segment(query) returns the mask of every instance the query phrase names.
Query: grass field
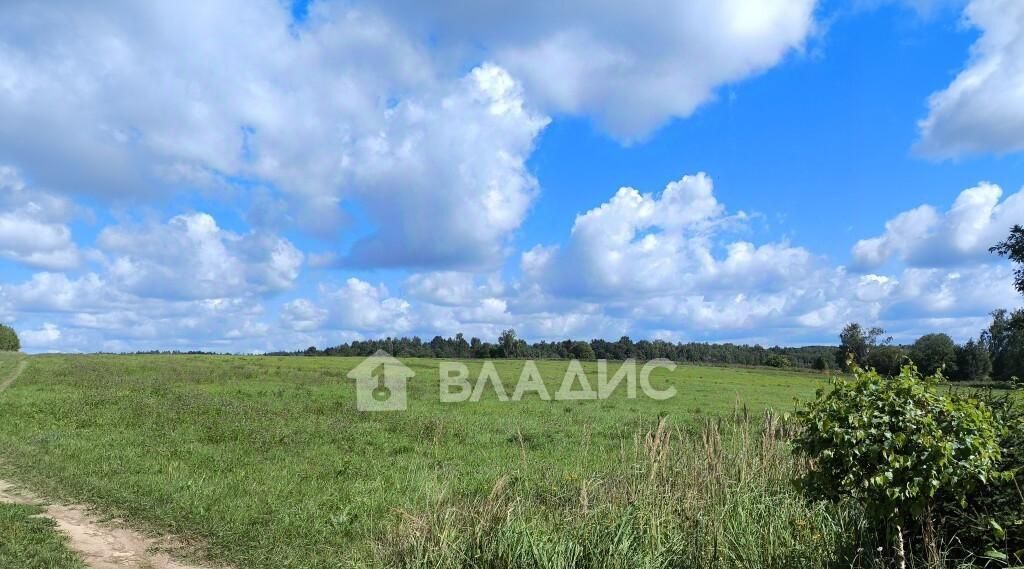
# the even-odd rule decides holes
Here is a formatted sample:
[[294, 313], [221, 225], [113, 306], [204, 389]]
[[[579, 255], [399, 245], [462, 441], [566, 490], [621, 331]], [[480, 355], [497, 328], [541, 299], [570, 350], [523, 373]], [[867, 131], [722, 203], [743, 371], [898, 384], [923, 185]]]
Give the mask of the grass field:
[[[354, 383], [346, 377], [356, 359], [183, 356], [31, 356], [29, 366], [0, 398], [0, 474], [50, 497], [93, 504], [142, 528], [174, 533], [202, 546], [205, 558], [247, 568], [308, 568], [387, 565], [474, 566], [467, 555], [494, 566], [522, 564], [524, 547], [536, 566], [611, 566], [619, 554], [624, 568], [641, 558], [608, 550], [599, 564], [575, 551], [581, 543], [614, 543], [639, 553], [648, 566], [683, 566], [685, 556], [722, 555], [720, 566], [750, 566], [728, 552], [779, 556], [763, 565], [785, 567], [801, 549], [819, 542], [832, 556], [838, 547], [821, 527], [849, 533], [840, 514], [817, 511], [799, 501], [789, 484], [792, 465], [787, 452], [765, 447], [753, 432], [765, 408], [792, 410], [795, 398], [810, 399], [823, 380], [814, 374], [683, 366], [654, 373], [653, 384], [678, 388], [671, 400], [625, 399], [623, 389], [603, 401], [498, 401], [488, 390], [480, 403], [438, 403], [438, 361], [405, 361], [415, 371], [406, 412], [370, 413], [356, 411]], [[689, 524], [681, 536], [702, 535], [700, 544], [668, 543], [660, 526]], [[553, 393], [565, 372], [566, 362], [544, 362], [539, 366]], [[644, 502], [651, 505], [626, 544], [613, 540]], [[502, 377], [518, 378], [520, 362], [497, 362]], [[694, 483], [685, 487], [664, 472], [686, 468]], [[707, 474], [705, 455], [718, 445], [718, 471]], [[8, 356], [0, 360], [0, 379], [15, 366]], [[502, 541], [480, 541], [483, 531], [502, 533]], [[743, 496], [752, 500], [746, 505], [729, 502]], [[446, 559], [429, 558], [448, 547]], [[708, 441], [709, 427], [721, 442]], [[729, 417], [723, 425], [705, 419]], [[578, 524], [597, 515], [597, 524]], [[729, 543], [741, 538], [757, 543]], [[717, 480], [715, 488], [699, 486]]]

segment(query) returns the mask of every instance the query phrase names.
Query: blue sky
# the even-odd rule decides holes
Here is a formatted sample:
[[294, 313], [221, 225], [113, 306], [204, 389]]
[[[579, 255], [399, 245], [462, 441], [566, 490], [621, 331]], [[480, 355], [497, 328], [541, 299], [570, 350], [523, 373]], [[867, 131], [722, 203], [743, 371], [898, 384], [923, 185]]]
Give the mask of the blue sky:
[[217, 4], [160, 2], [117, 10], [73, 3], [0, 7], [0, 230], [0, 319], [17, 327], [28, 351], [199, 349], [246, 351], [293, 349], [382, 335], [477, 335], [489, 339], [508, 326], [530, 339], [646, 337], [781, 344], [831, 343], [847, 320], [883, 326], [900, 341], [943, 330], [962, 340], [977, 334], [992, 309], [1022, 304], [1011, 286], [1010, 266], [985, 251], [1024, 215], [1024, 6], [1012, 0], [885, 2], [640, 2], [628, 7], [494, 1], [469, 11], [457, 2], [317, 2], [289, 5], [268, 1]]

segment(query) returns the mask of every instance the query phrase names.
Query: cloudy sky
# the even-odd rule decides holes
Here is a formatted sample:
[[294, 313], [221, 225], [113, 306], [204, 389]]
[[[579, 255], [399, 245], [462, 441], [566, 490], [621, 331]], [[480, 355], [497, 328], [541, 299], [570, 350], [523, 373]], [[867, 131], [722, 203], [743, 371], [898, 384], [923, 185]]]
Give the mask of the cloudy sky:
[[490, 339], [509, 326], [530, 340], [621, 336], [778, 344], [832, 343], [847, 320], [885, 327], [898, 341], [941, 330], [965, 340], [983, 327], [991, 310], [1023, 304], [1011, 286], [1011, 267], [986, 251], [1024, 216], [1024, 5], [1020, 0], [861, 0], [525, 1], [385, 0], [101, 2], [0, 2], [0, 319], [17, 328], [27, 351], [113, 351], [160, 348], [247, 351], [294, 349], [383, 335], [474, 335]]

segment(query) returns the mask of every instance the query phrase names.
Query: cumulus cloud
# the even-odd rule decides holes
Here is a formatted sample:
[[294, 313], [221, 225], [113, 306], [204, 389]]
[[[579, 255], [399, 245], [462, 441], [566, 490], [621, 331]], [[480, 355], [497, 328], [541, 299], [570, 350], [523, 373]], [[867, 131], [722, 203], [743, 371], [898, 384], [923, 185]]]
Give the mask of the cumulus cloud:
[[688, 117], [700, 105], [712, 99], [720, 86], [735, 83], [779, 64], [788, 53], [801, 49], [816, 27], [814, 19], [815, 0], [706, 0], [683, 2], [640, 1], [627, 3], [559, 2], [485, 2], [467, 6], [465, 2], [446, 1], [426, 3], [404, 0], [392, 0], [376, 4], [392, 17], [421, 33], [456, 44], [482, 47], [490, 57], [524, 80], [529, 96], [555, 112], [591, 116], [609, 133], [623, 140], [640, 139], [673, 117]]
[[851, 251], [855, 262], [860, 269], [877, 268], [892, 258], [897, 258], [911, 266], [922, 267], [943, 267], [982, 260], [990, 256], [988, 249], [1006, 237], [1011, 226], [1024, 220], [1024, 189], [1012, 194], [1001, 201], [1003, 190], [997, 185], [983, 182], [960, 193], [951, 208], [943, 214], [928, 204], [899, 214], [885, 224], [885, 232], [879, 236], [858, 241]]
[[524, 253], [521, 265], [527, 277], [556, 295], [590, 298], [633, 296], [640, 298], [656, 293], [681, 293], [697, 290], [735, 291], [754, 286], [771, 288], [803, 273], [811, 260], [808, 251], [781, 243], [757, 246], [746, 242], [727, 243], [725, 258], [715, 256], [713, 235], [725, 225], [745, 219], [743, 212], [727, 218], [723, 207], [714, 196], [712, 179], [703, 172], [668, 184], [660, 195], [644, 194], [633, 188], [623, 187], [607, 202], [577, 217], [567, 243], [562, 246], [539, 246]]
[[389, 113], [383, 130], [355, 145], [345, 157], [355, 193], [379, 229], [372, 235], [355, 243], [345, 262], [361, 266], [444, 267], [484, 267], [498, 263], [504, 257], [507, 236], [521, 224], [537, 192], [537, 184], [524, 165], [532, 150], [534, 139], [547, 123], [547, 118], [530, 112], [524, 105], [520, 87], [504, 69], [488, 64], [476, 68], [438, 101], [403, 103]]
[[983, 152], [1006, 153], [1024, 150], [1024, 4], [1016, 0], [972, 0], [964, 11], [964, 18], [967, 24], [981, 31], [981, 36], [972, 47], [969, 62], [948, 87], [931, 95], [928, 102], [929, 113], [920, 123], [920, 140], [917, 147], [924, 153], [940, 157], [949, 157]]
[[462, 306], [479, 299], [501, 295], [505, 287], [498, 274], [479, 275], [467, 272], [445, 271], [426, 273], [415, 273], [407, 278], [404, 285], [408, 295], [412, 298], [433, 304], [447, 306]]
[[267, 336], [269, 329], [264, 321], [264, 309], [260, 301], [253, 297], [197, 299], [176, 299], [140, 297], [119, 288], [118, 282], [96, 273], [87, 273], [79, 277], [70, 277], [63, 273], [41, 272], [22, 283], [0, 284], [0, 303], [18, 314], [17, 329], [34, 334], [36, 341], [26, 346], [32, 351], [117, 351], [147, 349], [190, 349], [231, 350], [235, 348], [251, 348], [256, 341], [266, 349], [274, 349], [273, 343]]
[[375, 230], [342, 256], [345, 263], [366, 266], [458, 267], [497, 263], [509, 234], [519, 226], [538, 189], [524, 164], [548, 118], [526, 108], [521, 87], [503, 68], [485, 62], [464, 76], [451, 69], [438, 69], [425, 42], [415, 42], [379, 13], [349, 5], [316, 3], [304, 24], [295, 25], [286, 4], [272, 0], [249, 2], [148, 3], [114, 9], [74, 2], [0, 5], [0, 114], [0, 153], [11, 157], [32, 179], [63, 191], [145, 199], [168, 192], [201, 188], [216, 192], [238, 191], [237, 178], [256, 180], [282, 193], [292, 213], [277, 215], [316, 235], [332, 238], [347, 225], [342, 206], [353, 202]]
[[[896, 216], [882, 237], [860, 241], [854, 249], [862, 267], [854, 272], [784, 241], [758, 244], [727, 239], [731, 229], [749, 217], [730, 214], [715, 197], [711, 177], [701, 174], [670, 183], [660, 195], [643, 194], [632, 188], [621, 188], [609, 201], [578, 216], [566, 243], [536, 247], [522, 254], [523, 282], [516, 285], [508, 305], [514, 321], [539, 334], [543, 331], [534, 325], [542, 319], [587, 322], [607, 333], [617, 329], [639, 336], [691, 339], [785, 342], [819, 342], [832, 337], [844, 323], [854, 320], [883, 325], [903, 341], [940, 328], [975, 334], [977, 325], [992, 308], [1021, 304], [1013, 288], [1009, 267], [996, 263], [987, 252], [992, 236], [1003, 237], [1009, 221], [1023, 219], [1024, 192], [1001, 200], [1001, 191], [989, 183], [964, 191], [947, 213], [928, 205]], [[877, 268], [894, 255], [902, 265], [882, 273], [863, 273], [869, 264]]]
[[307, 299], [300, 298], [285, 303], [281, 311], [280, 317], [283, 323], [290, 328], [297, 331], [311, 331], [319, 329], [326, 320], [327, 316], [327, 310], [317, 306]]
[[297, 277], [304, 255], [287, 240], [267, 233], [253, 232], [241, 235], [220, 228], [213, 217], [204, 213], [176, 215], [165, 224], [152, 224], [135, 227], [115, 226], [105, 228], [97, 239], [97, 246], [111, 257], [106, 261], [109, 277], [121, 290], [142, 297], [185, 299], [217, 298], [274, 292], [289, 288]]
[[66, 199], [28, 188], [13, 167], [0, 165], [0, 255], [33, 267], [48, 269], [68, 269], [76, 267], [80, 261], [80, 253], [72, 238], [71, 231], [67, 224], [73, 216], [76, 208]]
[[22, 330], [19, 335], [21, 340], [26, 348], [31, 349], [45, 349], [58, 347], [58, 343], [62, 336], [60, 328], [55, 324], [47, 322], [43, 324], [41, 328], [37, 329]]
[[322, 285], [320, 290], [321, 302], [326, 307], [327, 323], [331, 328], [391, 335], [397, 335], [411, 330], [413, 326], [413, 317], [410, 303], [403, 298], [392, 296], [383, 284], [375, 285], [357, 278], [348, 278], [342, 286], [337, 287]]

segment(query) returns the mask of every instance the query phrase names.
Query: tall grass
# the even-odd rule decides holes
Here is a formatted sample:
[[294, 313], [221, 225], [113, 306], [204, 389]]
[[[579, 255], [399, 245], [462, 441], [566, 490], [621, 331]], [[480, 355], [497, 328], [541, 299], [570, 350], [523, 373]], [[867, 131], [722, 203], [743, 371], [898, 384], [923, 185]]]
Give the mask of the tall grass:
[[375, 551], [381, 565], [390, 567], [450, 569], [459, 568], [765, 568], [828, 567], [872, 564], [873, 547], [858, 511], [807, 502], [793, 485], [803, 466], [788, 450], [786, 425], [770, 410], [756, 426], [747, 412], [739, 411], [731, 419], [707, 421], [700, 428], [676, 429], [664, 418], [621, 450], [618, 469], [598, 477], [562, 481], [555, 490], [526, 487], [508, 476], [498, 479], [488, 499], [467, 503], [450, 499], [440, 500], [425, 512], [405, 513], [397, 531], [377, 540]]

